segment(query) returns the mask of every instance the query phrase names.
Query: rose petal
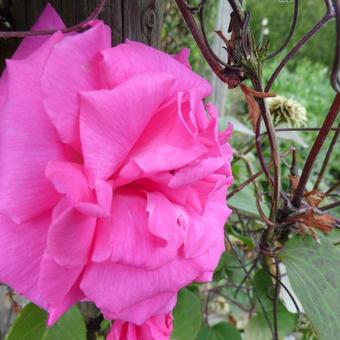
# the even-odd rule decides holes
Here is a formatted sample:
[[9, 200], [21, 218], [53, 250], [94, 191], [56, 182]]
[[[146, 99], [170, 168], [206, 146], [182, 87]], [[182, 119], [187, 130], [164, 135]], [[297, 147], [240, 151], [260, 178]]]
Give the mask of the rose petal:
[[175, 59], [182, 64], [191, 70], [192, 69], [190, 63], [189, 59], [190, 55], [190, 49], [186, 48], [183, 48], [179, 53], [174, 56]]
[[54, 48], [46, 65], [42, 80], [42, 87], [44, 102], [44, 106], [48, 115], [55, 126], [63, 142], [72, 145], [75, 149], [80, 150], [79, 127], [79, 100], [78, 96], [80, 91], [86, 91], [98, 89], [98, 81], [97, 72], [93, 61], [96, 55], [104, 49], [110, 47], [111, 41], [111, 33], [109, 28], [102, 23], [95, 24], [95, 26], [83, 33], [67, 37]]
[[148, 222], [149, 227], [149, 231], [154, 235], [158, 237], [162, 240], [165, 247], [173, 247], [175, 253], [185, 239], [186, 235], [186, 231], [182, 229], [178, 221], [181, 214], [181, 209], [177, 206], [176, 206], [167, 199], [166, 196], [161, 193], [157, 192], [147, 192], [147, 211], [149, 215]]
[[151, 118], [156, 112], [158, 108], [162, 103], [167, 92], [173, 83], [173, 79], [167, 75], [160, 74], [136, 76], [121, 84], [111, 91], [106, 90], [82, 93], [81, 98], [80, 126], [81, 134], [81, 139], [84, 156], [85, 166], [88, 170], [92, 178], [107, 178], [111, 176], [127, 155], [134, 144], [142, 133]]
[[115, 321], [107, 338], [109, 340], [169, 340], [172, 332], [173, 326], [173, 319], [171, 315], [159, 315], [153, 317], [148, 320], [143, 324], [139, 326], [128, 322], [121, 321], [119, 320]]
[[[86, 264], [88, 260], [90, 248], [93, 240], [96, 224], [96, 218], [84, 215], [77, 210], [73, 206], [69, 206], [62, 212], [59, 211], [59, 215], [54, 217], [49, 228], [47, 242], [47, 254], [53, 257], [54, 260], [61, 266], [68, 268], [78, 267]], [[62, 201], [61, 201], [61, 206], [66, 204]]]
[[[34, 25], [31, 30], [33, 31], [44, 30], [60, 30], [66, 27], [59, 15], [50, 3], [47, 3], [42, 13]], [[35, 36], [29, 37], [25, 37], [12, 57], [12, 59], [23, 59], [27, 57], [49, 39], [49, 35]]]
[[50, 221], [49, 212], [36, 218], [20, 225], [15, 224], [7, 218], [0, 215], [0, 282], [7, 284], [17, 291], [17, 293], [22, 295], [34, 302], [36, 304], [44, 308], [46, 307], [46, 302], [43, 298], [38, 290], [37, 285], [41, 259], [46, 245], [47, 232]]
[[44, 175], [46, 165], [49, 160], [63, 160], [68, 158], [65, 148], [60, 142], [53, 126], [46, 115], [41, 103], [40, 78], [45, 61], [54, 45], [62, 38], [62, 33], [56, 33], [44, 44], [28, 58], [23, 60], [8, 60], [8, 83], [8, 95], [5, 105], [1, 110], [0, 121], [0, 212], [9, 216], [16, 222], [21, 222], [38, 215], [54, 206], [59, 196]]
[[[68, 294], [79, 296], [79, 294], [76, 294], [75, 290], [71, 291], [79, 276], [82, 270], [82, 266], [69, 269], [62, 267], [50, 256], [45, 253], [42, 259], [40, 270], [38, 285], [39, 291], [47, 302], [49, 309], [54, 308], [58, 308], [58, 306], [62, 305], [65, 299], [69, 299]], [[80, 293], [80, 291], [78, 285], [78, 289]]]
[[184, 65], [179, 62], [174, 58], [165, 53], [141, 43], [130, 41], [110, 49], [102, 52], [103, 57], [103, 61], [100, 67], [100, 71], [103, 76], [103, 85], [109, 88], [116, 86], [127, 79], [137, 74], [150, 73], [167, 73], [175, 77], [176, 81], [175, 85], [168, 92], [168, 99], [176, 96], [179, 91], [186, 91], [195, 88], [202, 88], [204, 97], [211, 93], [211, 85], [206, 80], [190, 70]]
[[121, 185], [139, 178], [144, 178], [158, 172], [175, 170], [188, 164], [207, 152], [207, 148], [196, 138], [194, 138], [183, 123], [181, 116], [179, 114], [179, 106], [181, 102], [174, 101], [161, 109], [152, 119], [130, 153], [128, 159], [114, 179], [117, 178], [116, 185]]
[[93, 201], [94, 198], [92, 193], [89, 188], [87, 179], [82, 165], [77, 163], [54, 161], [50, 161], [47, 166], [45, 171], [46, 176], [53, 184], [55, 188], [58, 192], [62, 194], [66, 194], [73, 204], [79, 203], [81, 201]]
[[[161, 217], [152, 211], [150, 215], [150, 220], [148, 219], [146, 198], [143, 193], [124, 190], [115, 191], [113, 198], [111, 219], [106, 222], [111, 226], [101, 226], [102, 231], [107, 230], [108, 235], [104, 235], [104, 241], [99, 240], [99, 244], [95, 245], [93, 256], [94, 260], [108, 260], [102, 254], [110, 255], [111, 262], [129, 265], [137, 267], [153, 269], [159, 267], [173, 259], [176, 255], [179, 247], [183, 238], [183, 233], [177, 223], [176, 216], [176, 212], [170, 210], [170, 201], [167, 206], [168, 211], [163, 216], [163, 229], [159, 234], [173, 241], [165, 244], [163, 239], [152, 235], [158, 233], [156, 223]], [[150, 194], [149, 209], [150, 211], [156, 204], [155, 200], [160, 199], [161, 194]], [[103, 249], [103, 246], [108, 247], [111, 251]], [[165, 205], [165, 197], [160, 204]], [[154, 233], [150, 234], [150, 227]], [[157, 257], [152, 255], [157, 253]]]
[[[102, 310], [107, 318], [112, 319], [120, 319], [139, 324], [141, 324], [154, 315], [170, 313], [176, 302], [176, 294], [180, 289], [199, 278], [211, 278], [213, 272], [216, 267], [224, 247], [224, 245], [210, 248], [209, 251], [194, 258], [186, 259], [179, 257], [172, 261], [154, 270], [148, 270], [138, 267], [115, 264], [110, 261], [99, 263], [92, 263], [88, 265], [84, 273], [81, 284], [81, 288], [88, 299], [95, 302], [97, 306]], [[206, 273], [211, 272], [209, 277]]]

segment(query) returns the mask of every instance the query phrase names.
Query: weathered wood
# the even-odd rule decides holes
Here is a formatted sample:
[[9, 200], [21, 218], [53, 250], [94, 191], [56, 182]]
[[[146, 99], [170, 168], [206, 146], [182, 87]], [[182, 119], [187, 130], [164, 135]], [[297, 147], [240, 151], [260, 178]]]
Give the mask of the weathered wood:
[[[122, 42], [127, 38], [144, 42], [154, 46], [158, 46], [160, 38], [160, 31], [162, 20], [163, 4], [164, 0], [108, 0], [101, 17], [112, 29], [112, 40], [114, 45]], [[96, 0], [50, 0], [49, 2], [55, 7], [62, 17], [66, 25], [70, 26], [80, 22], [86, 18], [96, 6]], [[14, 21], [17, 30], [27, 30], [32, 26], [48, 1], [49, 0], [12, 0]]]

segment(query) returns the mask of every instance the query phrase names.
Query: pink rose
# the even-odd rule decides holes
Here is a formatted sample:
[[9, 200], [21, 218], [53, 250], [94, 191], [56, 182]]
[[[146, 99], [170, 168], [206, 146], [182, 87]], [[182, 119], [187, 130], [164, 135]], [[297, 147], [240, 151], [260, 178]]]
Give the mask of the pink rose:
[[171, 335], [173, 327], [173, 319], [171, 315], [162, 315], [160, 316], [156, 316], [146, 321], [143, 325], [139, 326], [133, 324], [128, 322], [118, 321], [114, 322], [111, 330], [106, 340], [168, 340]]
[[[50, 312], [49, 324], [53, 324], [70, 307], [82, 300], [93, 301], [108, 319], [126, 321], [140, 325], [154, 316], [168, 314], [175, 305], [177, 292], [189, 283], [209, 281], [224, 249], [224, 224], [230, 212], [226, 204], [226, 191], [232, 180], [230, 164], [232, 152], [228, 142], [232, 129], [218, 133], [218, 118], [214, 106], [204, 105], [203, 101], [212, 91], [208, 82], [189, 69], [187, 49], [174, 57], [137, 42], [129, 42], [110, 48], [111, 32], [102, 22], [95, 21], [92, 28], [82, 33], [67, 35], [58, 32], [49, 37], [27, 38], [7, 65], [0, 83], [0, 280]], [[35, 28], [62, 28], [62, 22], [49, 6]]]

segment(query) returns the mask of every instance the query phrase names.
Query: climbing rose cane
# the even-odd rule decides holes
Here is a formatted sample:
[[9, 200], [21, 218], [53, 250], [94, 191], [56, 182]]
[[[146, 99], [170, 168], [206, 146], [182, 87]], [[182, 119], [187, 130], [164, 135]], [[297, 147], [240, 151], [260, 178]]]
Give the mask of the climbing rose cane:
[[[49, 312], [49, 326], [78, 301], [93, 301], [107, 319], [118, 320], [113, 330], [135, 327], [134, 332], [150, 332], [174, 308], [178, 291], [190, 283], [209, 281], [224, 249], [224, 224], [230, 212], [225, 202], [226, 192], [232, 181], [230, 164], [232, 151], [228, 143], [231, 127], [221, 134], [218, 130], [218, 117], [214, 107], [202, 102], [212, 92], [209, 83], [190, 69], [187, 49], [174, 57], [140, 43], [128, 41], [111, 49], [111, 30], [100, 21], [95, 21], [90, 29], [82, 33], [65, 35], [60, 31], [49, 37], [32, 37], [25, 39], [12, 59], [8, 61], [0, 83], [0, 280]], [[34, 29], [62, 28], [64, 24], [49, 5]]]

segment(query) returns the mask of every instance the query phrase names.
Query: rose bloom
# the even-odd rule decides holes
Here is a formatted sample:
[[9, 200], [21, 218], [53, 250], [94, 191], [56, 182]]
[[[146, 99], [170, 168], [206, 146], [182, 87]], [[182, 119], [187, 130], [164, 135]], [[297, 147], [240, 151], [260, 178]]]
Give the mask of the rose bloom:
[[140, 326], [127, 322], [120, 321], [116, 321], [110, 331], [108, 335], [107, 340], [148, 340], [152, 339], [159, 340], [167, 340], [170, 338], [173, 328], [173, 320], [171, 315], [162, 315], [160, 316], [156, 316], [151, 318], [142, 325]]
[[[130, 41], [111, 48], [111, 30], [100, 21], [94, 21], [91, 28], [82, 33], [63, 34], [59, 31], [51, 36], [26, 38], [7, 65], [0, 84], [0, 280], [49, 312], [49, 326], [78, 301], [92, 301], [108, 319], [117, 320], [111, 335], [127, 333], [169, 335], [171, 327], [168, 315], [175, 306], [178, 291], [190, 283], [209, 281], [224, 249], [224, 225], [230, 211], [226, 204], [226, 191], [232, 180], [230, 164], [232, 153], [228, 140], [231, 134], [231, 128], [220, 134], [216, 109], [202, 101], [211, 93], [211, 84], [190, 70], [187, 49], [174, 57], [140, 43]], [[47, 8], [34, 29], [63, 28], [61, 20], [51, 7]]]

